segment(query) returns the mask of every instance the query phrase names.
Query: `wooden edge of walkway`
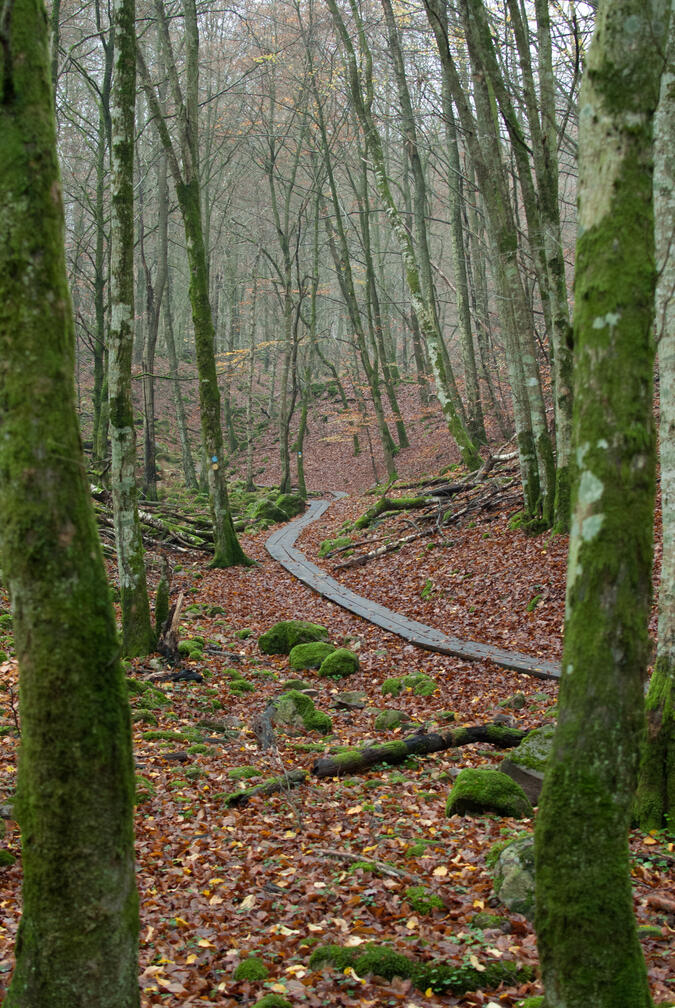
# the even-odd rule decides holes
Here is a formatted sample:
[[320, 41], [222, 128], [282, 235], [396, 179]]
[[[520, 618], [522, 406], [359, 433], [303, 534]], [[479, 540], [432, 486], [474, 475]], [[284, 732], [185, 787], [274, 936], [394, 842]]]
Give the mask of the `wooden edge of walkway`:
[[[513, 652], [489, 645], [447, 636], [437, 629], [417, 622], [391, 610], [374, 601], [358, 595], [338, 582], [310, 561], [294, 545], [301, 531], [321, 517], [334, 501], [327, 499], [311, 500], [304, 514], [274, 531], [265, 543], [268, 554], [288, 572], [316, 593], [356, 615], [426, 650], [469, 660], [489, 660], [502, 667], [545, 680], [559, 680], [561, 665], [518, 652]], [[333, 491], [334, 500], [347, 495], [341, 492]]]

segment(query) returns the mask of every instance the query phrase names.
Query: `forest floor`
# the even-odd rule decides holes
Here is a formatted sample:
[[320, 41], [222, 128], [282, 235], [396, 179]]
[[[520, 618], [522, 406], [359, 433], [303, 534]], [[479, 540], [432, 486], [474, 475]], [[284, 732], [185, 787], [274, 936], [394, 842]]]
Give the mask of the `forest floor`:
[[[421, 650], [327, 602], [287, 574], [265, 552], [266, 531], [241, 538], [254, 567], [212, 571], [203, 553], [173, 555], [172, 598], [183, 590], [186, 601], [181, 630], [184, 640], [202, 638], [183, 665], [201, 674], [202, 682], [148, 682], [162, 667], [146, 658], [129, 663], [139, 795], [136, 830], [141, 919], [140, 949], [142, 1006], [250, 1006], [266, 993], [277, 992], [295, 1006], [511, 1006], [542, 991], [538, 980], [456, 995], [416, 990], [410, 982], [310, 966], [310, 954], [317, 945], [334, 943], [353, 948], [378, 941], [419, 959], [477, 966], [508, 959], [537, 968], [536, 940], [531, 921], [498, 903], [485, 857], [496, 842], [533, 829], [534, 823], [490, 816], [446, 818], [445, 803], [459, 767], [499, 765], [504, 753], [485, 745], [464, 746], [347, 778], [313, 779], [292, 791], [254, 799], [240, 810], [227, 807], [223, 796], [286, 770], [310, 769], [315, 758], [336, 748], [403, 737], [406, 731], [376, 732], [375, 709], [397, 708], [431, 729], [453, 712], [456, 725], [484, 724], [504, 714], [521, 729], [552, 722], [557, 686], [482, 662], [468, 662]], [[352, 456], [350, 430], [338, 425], [330, 403], [313, 411], [304, 458], [310, 491], [348, 490], [297, 543], [309, 558], [358, 593], [450, 634], [557, 660], [560, 654], [567, 542], [564, 537], [529, 536], [508, 526], [514, 507], [478, 515], [352, 570], [335, 570], [341, 558], [321, 559], [318, 546], [372, 506], [373, 458]], [[284, 657], [261, 654], [257, 637], [280, 619], [309, 619], [327, 627], [331, 641], [358, 651], [361, 670], [339, 683], [301, 672], [315, 691], [314, 703], [333, 718], [332, 737], [297, 731], [277, 734], [277, 749], [260, 751], [251, 721], [295, 674]], [[630, 841], [635, 907], [655, 1001], [675, 1001], [675, 895], [673, 837], [632, 832]], [[11, 642], [11, 618], [0, 616], [1, 645], [8, 658], [0, 664], [0, 803], [7, 815], [15, 782], [17, 669]], [[414, 445], [396, 459], [400, 475], [410, 480], [430, 477], [456, 459], [437, 413], [423, 418], [412, 398], [406, 409]], [[3, 847], [18, 858], [13, 866], [0, 868], [0, 1003], [13, 966], [13, 948], [20, 912], [20, 844], [18, 826], [9, 817]], [[383, 680], [421, 671], [435, 680], [434, 693], [420, 698], [407, 689], [396, 699], [382, 695]], [[278, 480], [272, 432], [255, 447], [255, 474], [261, 485]], [[399, 537], [411, 528], [401, 516], [380, 520], [359, 542]], [[269, 976], [258, 981], [234, 980], [235, 967], [250, 954], [263, 959]], [[412, 906], [407, 888], [422, 884], [440, 897], [443, 906], [425, 914]], [[366, 706], [355, 711], [334, 706], [336, 695], [345, 690], [365, 692]], [[501, 918], [496, 926], [478, 926], [474, 918], [484, 910]], [[517, 693], [525, 695], [523, 708], [510, 701]]]

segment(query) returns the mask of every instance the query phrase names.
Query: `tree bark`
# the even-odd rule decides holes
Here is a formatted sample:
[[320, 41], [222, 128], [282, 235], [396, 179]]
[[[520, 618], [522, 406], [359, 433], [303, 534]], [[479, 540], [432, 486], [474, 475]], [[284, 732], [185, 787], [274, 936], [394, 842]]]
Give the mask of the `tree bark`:
[[113, 10], [115, 52], [112, 90], [111, 177], [112, 204], [111, 225], [111, 317], [109, 337], [108, 384], [112, 456], [111, 483], [122, 616], [122, 645], [125, 654], [131, 657], [148, 654], [154, 647], [155, 637], [150, 614], [141, 530], [137, 512], [136, 456], [136, 438], [131, 391], [131, 369], [134, 323], [134, 203], [133, 196], [135, 81], [135, 0], [116, 0]]
[[86, 479], [75, 406], [73, 324], [66, 279], [63, 208], [58, 167], [46, 16], [39, 0], [17, 0], [0, 14], [0, 540], [3, 573], [13, 603], [15, 643], [20, 669], [21, 747], [15, 808], [22, 834], [23, 912], [16, 943], [16, 968], [4, 1004], [8, 1008], [131, 1008], [139, 1006], [137, 953], [138, 909], [134, 871], [133, 828], [134, 779], [129, 710], [113, 612]]
[[660, 99], [655, 118], [654, 137], [654, 204], [657, 271], [656, 304], [656, 326], [660, 383], [660, 475], [661, 479], [663, 544], [659, 602], [657, 657], [646, 699], [646, 730], [642, 746], [636, 817], [643, 830], [659, 829], [675, 822], [675, 256], [673, 224], [675, 217], [675, 166], [673, 160], [673, 149], [675, 142], [675, 18], [671, 11], [666, 69], [662, 78]]
[[658, 97], [660, 39], [664, 38], [664, 0], [601, 0], [580, 101], [579, 230], [575, 284], [575, 354], [573, 443], [576, 459], [558, 726], [546, 775], [536, 826], [536, 928], [547, 1006], [558, 1008], [647, 1008], [651, 1005], [645, 965], [636, 932], [627, 838], [635, 786], [643, 706], [643, 682], [650, 651], [648, 624], [650, 614], [655, 455], [652, 410], [653, 322], [655, 272], [652, 203], [652, 120]]

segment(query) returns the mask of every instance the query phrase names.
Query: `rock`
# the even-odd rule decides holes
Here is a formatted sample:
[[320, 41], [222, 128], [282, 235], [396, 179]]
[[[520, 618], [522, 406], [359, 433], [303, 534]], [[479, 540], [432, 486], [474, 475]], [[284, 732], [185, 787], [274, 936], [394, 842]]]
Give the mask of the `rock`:
[[330, 717], [323, 712], [316, 710], [313, 701], [305, 693], [295, 690], [290, 690], [274, 700], [272, 718], [275, 725], [283, 725], [294, 728], [303, 728], [307, 730], [314, 730], [322, 734], [330, 734], [332, 730], [332, 722]]
[[297, 644], [291, 650], [289, 654], [289, 663], [291, 667], [296, 670], [319, 668], [325, 659], [336, 650], [335, 646], [325, 641], [316, 641], [312, 642]]
[[537, 804], [541, 790], [545, 769], [550, 755], [555, 728], [554, 726], [546, 726], [529, 733], [520, 745], [505, 758], [500, 765], [500, 771], [510, 777], [522, 787], [529, 800], [533, 805]]
[[288, 514], [274, 501], [268, 498], [263, 498], [254, 505], [251, 512], [251, 519], [256, 522], [282, 523], [288, 521]]
[[326, 657], [319, 668], [318, 675], [322, 677], [344, 678], [358, 671], [360, 666], [359, 658], [355, 653], [345, 648], [338, 648]]
[[332, 702], [333, 706], [338, 709], [357, 710], [361, 710], [366, 707], [367, 693], [360, 691], [347, 691], [335, 695]]
[[446, 803], [446, 815], [481, 815], [490, 812], [519, 819], [531, 817], [533, 809], [522, 788], [508, 776], [493, 768], [465, 768], [459, 774]]
[[521, 710], [526, 706], [527, 700], [524, 693], [520, 692], [517, 692], [505, 700], [499, 703], [501, 707], [514, 710]]
[[535, 904], [535, 881], [534, 842], [532, 836], [518, 838], [505, 846], [500, 853], [493, 869], [494, 877], [493, 881], [495, 893], [500, 901], [511, 911], [522, 914], [529, 919], [533, 919]]
[[378, 713], [374, 722], [374, 729], [380, 731], [384, 731], [400, 727], [402, 723], [411, 721], [410, 716], [401, 711], [393, 709], [386, 709]]
[[288, 654], [298, 644], [328, 640], [328, 632], [326, 628], [308, 621], [296, 620], [280, 621], [259, 637], [259, 649], [266, 654]]

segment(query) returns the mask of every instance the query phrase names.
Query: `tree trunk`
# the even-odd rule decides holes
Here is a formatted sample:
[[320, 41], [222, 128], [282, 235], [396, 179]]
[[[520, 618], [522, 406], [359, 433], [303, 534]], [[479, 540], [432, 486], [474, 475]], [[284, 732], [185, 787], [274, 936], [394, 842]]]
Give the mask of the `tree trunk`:
[[640, 826], [646, 830], [663, 828], [675, 822], [675, 297], [675, 251], [673, 244], [675, 169], [673, 150], [675, 139], [675, 18], [671, 12], [666, 67], [661, 84], [661, 93], [654, 126], [654, 201], [656, 258], [657, 264], [656, 319], [660, 388], [660, 461], [663, 539], [662, 564], [659, 592], [659, 614], [657, 656], [646, 699], [646, 733], [643, 739], [636, 814]]
[[0, 538], [3, 574], [13, 603], [15, 643], [20, 669], [21, 746], [15, 809], [22, 833], [23, 913], [16, 944], [16, 968], [4, 1003], [7, 1008], [133, 1008], [139, 1005], [137, 953], [138, 907], [134, 871], [133, 828], [134, 779], [129, 710], [112, 607], [86, 477], [75, 408], [73, 325], [66, 279], [63, 237], [64, 224], [57, 156], [46, 19], [42, 2], [16, 0], [0, 24], [0, 213], [2, 217], [0, 256]]
[[167, 273], [166, 296], [164, 303], [164, 336], [173, 388], [173, 398], [181, 447], [182, 465], [186, 488], [195, 491], [199, 490], [190, 443], [184, 404], [178, 370], [178, 365], [173, 327], [170, 280]]
[[115, 52], [112, 97], [111, 181], [112, 201], [111, 228], [111, 320], [109, 338], [108, 383], [112, 456], [111, 483], [122, 616], [122, 645], [124, 654], [131, 657], [148, 654], [154, 647], [155, 637], [150, 614], [141, 530], [137, 512], [136, 457], [136, 438], [131, 391], [131, 365], [134, 324], [134, 275], [133, 271], [134, 231], [133, 175], [134, 166], [135, 48], [135, 0], [119, 0], [114, 9]]
[[536, 928], [547, 1006], [558, 1008], [647, 1008], [651, 1005], [645, 965], [636, 932], [627, 837], [635, 785], [643, 706], [643, 682], [650, 651], [648, 624], [650, 614], [655, 455], [652, 410], [654, 267], [652, 199], [652, 119], [658, 96], [663, 0], [601, 0], [580, 101], [579, 220], [575, 293], [574, 445], [576, 460], [558, 726], [543, 789], [536, 829]]

